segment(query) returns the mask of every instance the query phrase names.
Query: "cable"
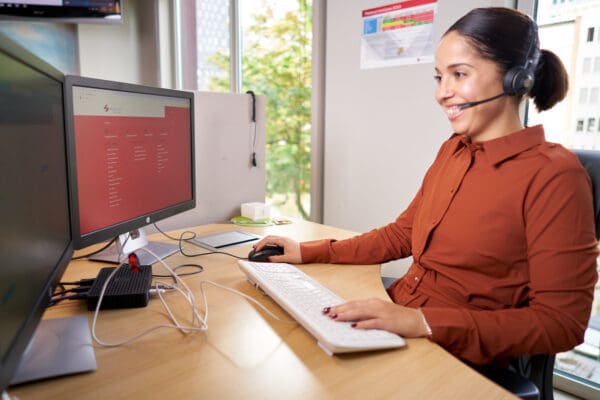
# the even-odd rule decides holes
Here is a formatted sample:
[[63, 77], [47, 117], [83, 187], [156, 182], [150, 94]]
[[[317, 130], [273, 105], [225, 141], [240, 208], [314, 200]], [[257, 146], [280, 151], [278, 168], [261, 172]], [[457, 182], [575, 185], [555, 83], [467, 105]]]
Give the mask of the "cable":
[[89, 258], [89, 257], [97, 254], [105, 250], [111, 246], [117, 239], [117, 237], [116, 237], [111, 240], [105, 245], [99, 249], [90, 253], [84, 255], [73, 257], [72, 256], [71, 260], [77, 260], [85, 258]]
[[16, 398], [11, 397], [7, 391], [2, 391], [1, 398], [1, 400], [15, 400]]
[[87, 297], [87, 290], [86, 292], [73, 294], [71, 295], [63, 295], [56, 298], [53, 297], [49, 302], [47, 306], [47, 307], [51, 307], [54, 306], [60, 302], [64, 300], [71, 300], [86, 299]]
[[[182, 264], [175, 267], [173, 269], [174, 272], [181, 268], [187, 268], [191, 267], [193, 268], [197, 268], [197, 270], [192, 272], [176, 273], [179, 277], [196, 275], [204, 271], [204, 267], [199, 264], [190, 263], [186, 264]], [[154, 278], [167, 278], [172, 277], [172, 275], [168, 275], [152, 274], [153, 279]]]
[[53, 296], [66, 295], [64, 294], [73, 293], [87, 293], [91, 287], [92, 286], [80, 286], [75, 288], [65, 289], [54, 293]]
[[256, 152], [256, 139], [257, 135], [256, 112], [256, 100], [255, 93], [251, 90], [247, 90], [249, 91], [245, 92], [251, 96], [251, 122], [253, 129], [252, 154], [251, 152], [251, 164], [253, 167], [257, 167]]
[[81, 284], [91, 285], [94, 283], [95, 279], [96, 278], [85, 278], [78, 281], [70, 282], [59, 282], [60, 287], [61, 286], [70, 285], [83, 285]]
[[293, 324], [298, 324], [298, 322], [294, 320], [288, 320], [282, 319], [269, 310], [262, 304], [258, 301], [250, 296], [236, 290], [208, 280], [200, 282], [201, 293], [206, 304], [206, 298], [204, 288], [204, 284], [209, 284], [240, 296], [250, 301], [256, 305], [271, 317], [279, 322]]
[[196, 237], [196, 233], [191, 231], [185, 231], [181, 234], [179, 238], [171, 236], [158, 227], [157, 223], [153, 223], [153, 225], [157, 231], [166, 237], [172, 240], [177, 241], [181, 241], [183, 240], [182, 238], [185, 233], [191, 233], [193, 236], [190, 238], [185, 240], [190, 240]]
[[[247, 257], [240, 257], [231, 253], [220, 251], [210, 251], [202, 253], [196, 253], [194, 254], [186, 253], [183, 247], [182, 243], [186, 242], [193, 245], [198, 247], [203, 248], [202, 246], [192, 241], [198, 236], [195, 232], [191, 231], [183, 231], [179, 238], [174, 237], [161, 230], [154, 222], [154, 227], [163, 235], [168, 238], [179, 242], [179, 249], [182, 255], [186, 257], [195, 257], [214, 254], [221, 254], [229, 256], [238, 259], [243, 260], [247, 260]], [[187, 234], [191, 234], [191, 237], [185, 238], [183, 237]]]
[[148, 249], [142, 249], [153, 256], [169, 271], [176, 282], [184, 288], [182, 289], [177, 285], [165, 285], [176, 290], [182, 294], [192, 309], [192, 317], [191, 325], [187, 326], [181, 325], [177, 320], [171, 311], [168, 305], [165, 301], [160, 290], [157, 291], [158, 296], [174, 324], [164, 324], [155, 326], [134, 336], [119, 342], [115, 342], [111, 343], [100, 340], [96, 334], [96, 324], [102, 299], [108, 284], [116, 272], [124, 264], [120, 264], [108, 277], [101, 290], [94, 314], [92, 324], [92, 336], [95, 342], [104, 347], [115, 347], [123, 345], [133, 341], [154, 331], [163, 328], [171, 328], [180, 330], [182, 333], [187, 334], [193, 331], [204, 331], [208, 329], [204, 319], [200, 315], [195, 306], [195, 299], [192, 292], [184, 281], [178, 277], [170, 267], [154, 253]]
[[[203, 318], [196, 306], [196, 302], [193, 293], [186, 283], [166, 263], [150, 250], [141, 248], [153, 256], [171, 273], [171, 277], [175, 280], [176, 284], [169, 284], [159, 281], [155, 282], [155, 291], [169, 316], [173, 324], [163, 324], [152, 327], [131, 337], [118, 342], [111, 343], [100, 340], [96, 334], [96, 325], [99, 313], [101, 302], [108, 284], [119, 268], [125, 264], [121, 264], [113, 270], [106, 280], [101, 290], [92, 321], [92, 327], [91, 331], [94, 341], [98, 344], [105, 347], [117, 347], [131, 342], [161, 328], [169, 328], [176, 329], [185, 334], [197, 331], [204, 331], [208, 330], [208, 303], [205, 288], [206, 285], [211, 285], [241, 296], [255, 304], [272, 318], [283, 323], [287, 323], [298, 324], [293, 320], [285, 320], [278, 317], [259, 302], [253, 298], [243, 293], [214, 282], [208, 280], [200, 282], [200, 289], [204, 305], [203, 310], [204, 317]], [[176, 291], [183, 296], [191, 307], [191, 322], [188, 326], [180, 324], [165, 300], [161, 289], [171, 289]], [[161, 288], [159, 284], [163, 285]]]

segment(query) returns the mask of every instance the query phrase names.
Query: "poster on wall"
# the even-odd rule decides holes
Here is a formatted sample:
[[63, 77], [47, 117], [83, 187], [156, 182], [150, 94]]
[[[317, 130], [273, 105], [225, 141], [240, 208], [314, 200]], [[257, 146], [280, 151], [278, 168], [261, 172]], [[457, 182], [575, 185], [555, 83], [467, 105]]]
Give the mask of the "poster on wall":
[[407, 0], [391, 4], [364, 10], [362, 12], [361, 61], [361, 69], [379, 68], [403, 65], [433, 62], [435, 48], [434, 23], [437, 6], [437, 0]]

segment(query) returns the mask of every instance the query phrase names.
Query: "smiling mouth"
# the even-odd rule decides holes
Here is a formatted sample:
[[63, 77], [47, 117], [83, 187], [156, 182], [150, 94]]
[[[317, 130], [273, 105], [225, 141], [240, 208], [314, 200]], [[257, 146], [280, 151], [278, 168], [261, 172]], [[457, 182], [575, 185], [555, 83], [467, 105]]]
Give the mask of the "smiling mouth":
[[461, 110], [458, 106], [454, 106], [446, 109], [446, 113], [448, 117], [453, 117], [457, 115]]

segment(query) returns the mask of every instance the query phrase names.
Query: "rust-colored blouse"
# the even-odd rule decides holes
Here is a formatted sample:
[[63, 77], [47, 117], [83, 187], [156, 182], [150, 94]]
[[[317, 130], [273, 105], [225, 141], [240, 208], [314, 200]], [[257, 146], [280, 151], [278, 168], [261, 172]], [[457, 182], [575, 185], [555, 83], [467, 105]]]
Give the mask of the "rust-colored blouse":
[[454, 135], [443, 144], [434, 162], [427, 172], [420, 189], [409, 206], [395, 221], [385, 226], [346, 240], [323, 240], [301, 243], [302, 261], [359, 264], [380, 263], [409, 256], [413, 256], [413, 263], [406, 274], [387, 289], [393, 301], [402, 305], [421, 308], [432, 330], [431, 339], [459, 358], [477, 364], [503, 360], [510, 356], [522, 354], [554, 353], [567, 350], [581, 342], [589, 317], [597, 275], [596, 266], [597, 249], [590, 178], [575, 155], [559, 145], [546, 142], [542, 126], [535, 126], [484, 143], [472, 143], [465, 137]]

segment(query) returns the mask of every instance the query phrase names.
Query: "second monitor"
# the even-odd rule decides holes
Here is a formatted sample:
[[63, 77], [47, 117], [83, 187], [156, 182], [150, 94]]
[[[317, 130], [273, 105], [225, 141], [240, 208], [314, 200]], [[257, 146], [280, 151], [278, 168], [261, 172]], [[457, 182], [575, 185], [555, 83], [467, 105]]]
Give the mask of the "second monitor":
[[[123, 245], [98, 258], [105, 261], [119, 262], [118, 255], [124, 256], [140, 247], [146, 246], [145, 236], [141, 228], [152, 223], [195, 207], [193, 93], [189, 92], [74, 76], [67, 76], [65, 83], [66, 120], [73, 236], [75, 248], [81, 248], [120, 236], [116, 243]], [[160, 243], [152, 250], [162, 258], [178, 250], [178, 244]], [[151, 257], [141, 260], [142, 264], [152, 264], [155, 260]], [[134, 240], [141, 236], [140, 245]]]

